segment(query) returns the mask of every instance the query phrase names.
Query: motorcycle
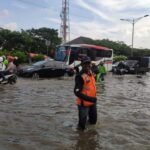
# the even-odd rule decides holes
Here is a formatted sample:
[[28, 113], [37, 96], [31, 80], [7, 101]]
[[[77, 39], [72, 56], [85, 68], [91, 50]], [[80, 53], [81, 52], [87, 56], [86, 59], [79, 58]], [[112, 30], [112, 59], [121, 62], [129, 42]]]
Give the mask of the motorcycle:
[[0, 84], [12, 84], [12, 85], [16, 83], [17, 82], [17, 78], [16, 74], [11, 74], [3, 76], [6, 78], [2, 79], [4, 78], [0, 78]]

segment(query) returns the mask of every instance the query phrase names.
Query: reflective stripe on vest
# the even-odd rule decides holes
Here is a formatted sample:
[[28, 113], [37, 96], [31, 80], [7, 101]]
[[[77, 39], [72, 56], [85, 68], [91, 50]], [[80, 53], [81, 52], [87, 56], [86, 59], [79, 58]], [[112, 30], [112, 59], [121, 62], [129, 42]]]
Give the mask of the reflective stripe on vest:
[[[95, 79], [92, 73], [90, 76], [86, 74], [83, 74], [82, 76], [84, 83], [82, 91], [82, 94], [84, 94], [91, 97], [96, 97], [96, 90]], [[93, 105], [93, 103], [88, 101], [82, 100], [79, 98], [76, 99], [76, 104], [79, 105], [81, 105], [81, 100], [83, 102], [83, 106], [89, 106]]]

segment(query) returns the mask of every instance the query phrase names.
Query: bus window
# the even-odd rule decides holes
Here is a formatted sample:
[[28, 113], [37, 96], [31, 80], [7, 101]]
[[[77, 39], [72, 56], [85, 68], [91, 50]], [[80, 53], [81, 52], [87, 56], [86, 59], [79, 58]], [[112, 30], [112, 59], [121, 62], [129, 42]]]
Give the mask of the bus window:
[[94, 49], [88, 49], [88, 55], [87, 53], [88, 57], [90, 57], [92, 61], [95, 61], [96, 59], [96, 50]]
[[87, 49], [85, 48], [80, 48], [80, 53], [86, 55], [87, 55]]
[[99, 51], [97, 51], [96, 57], [100, 58], [103, 57], [103, 53], [102, 52], [104, 51], [101, 50]]
[[74, 63], [72, 62], [77, 61], [81, 60], [82, 57], [87, 56], [87, 49], [79, 47], [71, 47], [71, 51], [70, 55], [69, 64]]
[[79, 54], [79, 47], [71, 47], [71, 51], [70, 55], [69, 64], [73, 63], [75, 60], [78, 60]]
[[105, 57], [111, 57], [112, 55], [112, 51], [103, 51], [104, 58]]
[[79, 51], [78, 60], [80, 60], [85, 56], [87, 56], [87, 49], [86, 49], [82, 47], [82, 49], [80, 46]]
[[101, 51], [97, 51], [97, 57], [111, 57], [112, 55], [112, 51], [104, 50], [99, 50]]

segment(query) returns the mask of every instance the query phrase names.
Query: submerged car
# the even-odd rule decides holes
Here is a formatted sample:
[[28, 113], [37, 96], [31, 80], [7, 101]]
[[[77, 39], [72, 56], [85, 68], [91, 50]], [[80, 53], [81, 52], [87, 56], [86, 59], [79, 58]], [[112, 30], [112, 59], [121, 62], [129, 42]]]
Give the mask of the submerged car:
[[25, 77], [40, 78], [38, 77], [42, 78], [45, 78], [60, 77], [65, 75], [70, 76], [72, 76], [74, 74], [74, 70], [69, 66], [65, 64], [65, 62], [56, 61], [52, 60], [42, 60], [44, 61], [39, 61], [37, 62], [32, 64], [32, 65], [21, 68], [18, 71], [18, 76]]
[[127, 71], [127, 73], [129, 73], [133, 74], [137, 73], [139, 66], [139, 61], [137, 60], [127, 60], [125, 61], [124, 62], [125, 67]]
[[114, 73], [115, 72], [117, 67], [119, 63], [120, 62], [114, 62], [112, 65], [112, 70], [110, 70]]
[[113, 64], [112, 68], [112, 72], [115, 74], [117, 74], [122, 75], [127, 73], [128, 72], [127, 67], [128, 66], [126, 66], [124, 61], [119, 61], [121, 62], [117, 62]]
[[148, 62], [146, 58], [141, 57], [139, 60], [133, 59], [132, 61], [132, 59], [124, 61], [119, 62], [116, 66], [113, 67], [112, 72], [115, 74], [137, 74], [141, 73], [143, 74], [149, 71], [148, 64]]

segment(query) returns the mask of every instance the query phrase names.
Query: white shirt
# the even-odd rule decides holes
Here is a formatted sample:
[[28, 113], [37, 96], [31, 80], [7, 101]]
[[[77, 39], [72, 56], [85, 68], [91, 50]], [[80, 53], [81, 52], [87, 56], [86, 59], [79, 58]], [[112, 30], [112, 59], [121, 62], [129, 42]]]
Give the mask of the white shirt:
[[1, 61], [0, 63], [0, 71], [4, 71], [6, 68], [6, 67]]
[[14, 73], [16, 71], [16, 67], [13, 62], [9, 62], [9, 63], [6, 69], [8, 71], [11, 73]]

